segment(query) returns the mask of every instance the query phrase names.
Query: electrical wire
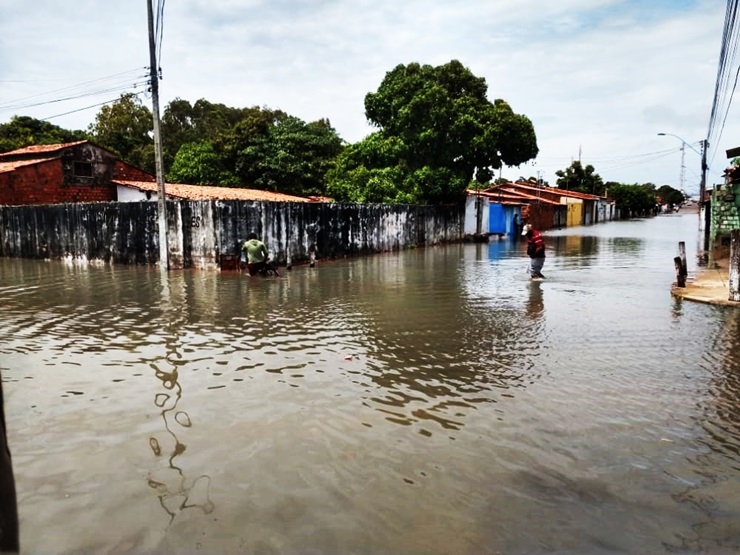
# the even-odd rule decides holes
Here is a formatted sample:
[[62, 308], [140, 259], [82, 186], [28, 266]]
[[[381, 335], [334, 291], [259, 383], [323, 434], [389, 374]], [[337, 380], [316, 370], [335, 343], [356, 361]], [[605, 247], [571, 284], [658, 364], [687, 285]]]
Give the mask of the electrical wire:
[[[140, 67], [89, 81], [36, 94], [5, 102], [0, 104], [0, 111], [7, 110], [11, 110], [26, 107], [26, 103], [30, 100], [59, 94], [77, 89], [82, 89], [86, 91], [79, 94], [83, 96], [89, 92], [90, 85], [96, 84], [115, 79], [116, 82], [108, 84], [106, 88], [114, 88], [129, 85], [132, 79], [141, 79], [146, 77], [145, 73], [141, 73], [147, 69]], [[75, 98], [74, 94], [68, 98]], [[55, 99], [47, 101], [53, 103]], [[139, 74], [134, 77], [134, 73]]]
[[[738, 31], [737, 22], [738, 0], [728, 0], [726, 10], [714, 94], [707, 133], [707, 141], [709, 145], [718, 144], [725, 124], [737, 83], [740, 67], [735, 72], [735, 79], [732, 88], [728, 93], [729, 85], [735, 63], [735, 59], [738, 49]], [[716, 153], [716, 149], [711, 156], [712, 161]], [[720, 118], [722, 123], [718, 129]]]
[[57, 98], [45, 101], [13, 105], [0, 108], [0, 112], [5, 112], [37, 107], [80, 99], [115, 92], [123, 92], [127, 91], [148, 85], [148, 80], [132, 83], [128, 83], [124, 85], [89, 91], [81, 94], [65, 97]]
[[[118, 97], [113, 99], [107, 100], [103, 102], [87, 106], [73, 110], [43, 118], [40, 119], [43, 121], [47, 121], [59, 117], [101, 106], [112, 104], [120, 100], [120, 97]], [[143, 91], [136, 93], [132, 93], [133, 96], [138, 96], [144, 93]]]
[[156, 45], [155, 53], [159, 71], [161, 71], [162, 42], [163, 40], [164, 12], [165, 0], [158, 0], [155, 30], [155, 41]]

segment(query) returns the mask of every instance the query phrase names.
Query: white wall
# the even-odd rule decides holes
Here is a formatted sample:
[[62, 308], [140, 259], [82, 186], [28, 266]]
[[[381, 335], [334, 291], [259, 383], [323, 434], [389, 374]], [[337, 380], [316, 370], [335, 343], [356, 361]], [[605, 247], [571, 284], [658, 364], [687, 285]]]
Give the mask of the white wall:
[[147, 192], [135, 188], [118, 185], [117, 188], [117, 197], [119, 202], [138, 202], [150, 200], [151, 201], [157, 201], [157, 192], [149, 192], [149, 198], [147, 198]]
[[[477, 233], [477, 212], [476, 205], [477, 197], [472, 195], [467, 197], [465, 207], [464, 235], [473, 235]], [[481, 207], [482, 212], [481, 225], [481, 233], [488, 233], [489, 225], [489, 199], [485, 197], [481, 197], [482, 202]]]

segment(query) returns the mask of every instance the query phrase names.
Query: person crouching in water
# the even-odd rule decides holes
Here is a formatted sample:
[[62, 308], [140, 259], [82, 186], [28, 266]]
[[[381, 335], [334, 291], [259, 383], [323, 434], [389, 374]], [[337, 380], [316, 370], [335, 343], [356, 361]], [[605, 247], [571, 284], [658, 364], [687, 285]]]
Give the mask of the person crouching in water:
[[545, 246], [543, 237], [538, 231], [534, 230], [530, 224], [526, 224], [523, 229], [522, 235], [526, 237], [528, 241], [527, 248], [527, 253], [530, 258], [530, 266], [529, 271], [532, 279], [543, 279], [545, 276], [541, 273], [545, 260]]
[[251, 277], [252, 276], [265, 270], [268, 258], [268, 252], [264, 243], [258, 239], [256, 233], [250, 233], [241, 250], [247, 254], [247, 269]]

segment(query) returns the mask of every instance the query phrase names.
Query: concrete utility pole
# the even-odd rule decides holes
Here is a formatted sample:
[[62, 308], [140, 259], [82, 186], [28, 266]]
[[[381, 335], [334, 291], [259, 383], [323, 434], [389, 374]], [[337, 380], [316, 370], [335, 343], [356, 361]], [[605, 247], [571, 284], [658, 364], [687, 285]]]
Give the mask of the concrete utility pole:
[[701, 163], [701, 170], [702, 168], [700, 187], [700, 206], [703, 202], [706, 189], [706, 182], [707, 162], [706, 162], [708, 146], [708, 140], [704, 139], [706, 140], [701, 141], [702, 158]]
[[159, 257], [161, 269], [166, 271], [169, 267], [168, 260], [168, 251], [166, 205], [166, 200], [160, 130], [160, 121], [158, 87], [158, 67], [156, 57], [156, 49], [154, 33], [154, 21], [152, 5], [152, 0], [147, 0], [147, 5], [150, 59], [150, 76], [153, 110], [153, 125], [155, 156], [155, 166], [158, 196]]

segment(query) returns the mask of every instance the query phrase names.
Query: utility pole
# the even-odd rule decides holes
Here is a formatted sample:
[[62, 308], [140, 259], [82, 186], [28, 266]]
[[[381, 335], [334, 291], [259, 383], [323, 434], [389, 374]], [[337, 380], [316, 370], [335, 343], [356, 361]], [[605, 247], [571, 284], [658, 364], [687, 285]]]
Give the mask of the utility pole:
[[701, 168], [702, 170], [700, 186], [700, 200], [699, 198], [700, 206], [704, 201], [704, 197], [706, 189], [706, 180], [707, 164], [706, 160], [708, 147], [708, 140], [705, 139], [701, 142], [702, 154]]
[[155, 168], [157, 184], [158, 198], [159, 257], [161, 270], [165, 271], [169, 270], [168, 255], [166, 200], [160, 130], [160, 121], [158, 87], [158, 66], [156, 58], [156, 49], [154, 33], [154, 21], [152, 5], [152, 0], [147, 0], [147, 6], [150, 58], [150, 76], [153, 110], [153, 127], [155, 154]]
[[684, 194], [685, 188], [685, 149], [686, 143], [682, 141], [681, 152], [681, 156], [680, 179], [680, 191]]

